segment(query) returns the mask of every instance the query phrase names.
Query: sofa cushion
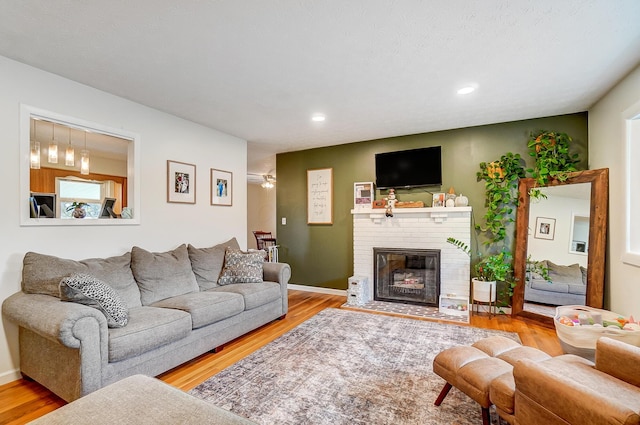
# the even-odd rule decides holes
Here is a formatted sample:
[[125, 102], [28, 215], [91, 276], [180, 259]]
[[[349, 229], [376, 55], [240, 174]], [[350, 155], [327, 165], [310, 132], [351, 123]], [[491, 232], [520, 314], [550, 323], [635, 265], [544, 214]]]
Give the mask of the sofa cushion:
[[244, 299], [245, 309], [250, 310], [273, 301], [281, 299], [281, 291], [280, 284], [272, 282], [258, 282], [260, 283], [244, 284], [232, 284], [214, 288], [206, 292], [231, 292], [242, 295]]
[[580, 266], [580, 268], [582, 275], [582, 284], [586, 285], [588, 276], [588, 269], [584, 267]]
[[535, 280], [531, 282], [531, 288], [544, 291], [560, 293], [567, 293], [569, 289], [569, 284], [557, 283], [553, 282], [553, 283], [543, 280]]
[[245, 308], [244, 300], [241, 295], [229, 292], [196, 292], [169, 298], [150, 305], [156, 307], [176, 309], [188, 312], [191, 316], [193, 329], [208, 325], [230, 317], [243, 312]]
[[128, 310], [114, 289], [107, 284], [96, 278], [90, 275], [84, 274], [76, 274], [62, 279], [60, 283], [60, 297], [62, 301], [66, 301], [75, 302], [93, 307], [101, 311], [107, 319], [108, 327], [122, 327], [127, 325], [128, 319]]
[[547, 260], [548, 269], [549, 271], [548, 273], [551, 280], [554, 284], [558, 283], [567, 284], [578, 284], [582, 282], [582, 273], [579, 264], [575, 264], [567, 266], [562, 265], [558, 265], [552, 262]]
[[236, 283], [255, 283], [263, 281], [263, 264], [266, 253], [262, 250], [249, 252], [244, 252], [240, 250], [231, 248], [226, 248], [224, 267], [218, 281], [219, 285], [226, 285]]
[[577, 284], [572, 284], [568, 285], [568, 293], [572, 294], [581, 295], [586, 295], [586, 285], [585, 285], [581, 283]]
[[23, 258], [22, 289], [25, 293], [50, 295], [60, 297], [59, 286], [61, 279], [77, 273], [82, 273], [91, 275], [106, 283], [116, 291], [128, 308], [141, 306], [140, 293], [130, 267], [131, 255], [127, 253], [123, 255], [106, 258], [97, 258], [78, 261], [32, 252], [27, 252]]
[[142, 305], [148, 305], [167, 298], [192, 292], [197, 292], [199, 288], [192, 270], [186, 245], [184, 244], [173, 250], [161, 253], [150, 252], [135, 246], [131, 250], [131, 269], [140, 289]]
[[201, 291], [203, 291], [218, 286], [218, 282], [224, 263], [226, 248], [229, 247], [236, 249], [240, 249], [239, 245], [235, 237], [228, 241], [208, 248], [197, 248], [189, 244], [187, 248], [192, 268]]
[[131, 358], [186, 337], [190, 334], [192, 328], [190, 315], [184, 311], [173, 309], [167, 309], [144, 306], [129, 309], [129, 322], [126, 327], [109, 329], [109, 362], [114, 362]]

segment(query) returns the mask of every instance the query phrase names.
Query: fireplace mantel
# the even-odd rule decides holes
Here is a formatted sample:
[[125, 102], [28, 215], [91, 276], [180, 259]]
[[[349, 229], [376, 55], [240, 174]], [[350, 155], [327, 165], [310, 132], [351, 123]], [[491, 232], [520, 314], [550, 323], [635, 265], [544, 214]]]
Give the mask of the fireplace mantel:
[[399, 217], [408, 218], [414, 217], [427, 218], [432, 220], [436, 223], [444, 223], [448, 217], [462, 213], [471, 213], [472, 207], [428, 207], [426, 208], [396, 208], [392, 209], [393, 217], [386, 217], [385, 208], [368, 209], [352, 209], [351, 212], [354, 216], [367, 216], [375, 223], [379, 223], [385, 220], [392, 220]]

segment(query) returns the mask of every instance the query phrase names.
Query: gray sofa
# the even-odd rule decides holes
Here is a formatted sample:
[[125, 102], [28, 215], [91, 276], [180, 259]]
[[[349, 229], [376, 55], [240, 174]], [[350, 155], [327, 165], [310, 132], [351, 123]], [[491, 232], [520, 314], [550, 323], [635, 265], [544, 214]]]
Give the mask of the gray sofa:
[[558, 265], [548, 260], [539, 261], [539, 265], [547, 268], [549, 277], [548, 281], [543, 278], [538, 273], [529, 273], [525, 288], [525, 301], [553, 305], [584, 305], [586, 298], [586, 289], [587, 269], [576, 264], [570, 265]]
[[248, 332], [285, 315], [288, 309], [287, 284], [292, 271], [286, 263], [263, 263], [262, 253], [242, 253], [235, 239], [204, 249], [183, 245], [169, 252], [153, 253], [134, 246], [129, 253], [115, 257], [77, 261], [30, 252], [25, 255], [23, 263], [22, 291], [7, 298], [2, 305], [3, 317], [19, 326], [20, 369], [22, 374], [40, 383], [65, 400], [71, 401], [121, 379], [136, 374], [155, 376], [222, 345]]
[[29, 424], [36, 425], [114, 425], [133, 424], [137, 425], [184, 424], [228, 425], [256, 425], [255, 423], [208, 402], [196, 398], [159, 380], [142, 375], [134, 375], [98, 390], [87, 396], [66, 405], [37, 419]]

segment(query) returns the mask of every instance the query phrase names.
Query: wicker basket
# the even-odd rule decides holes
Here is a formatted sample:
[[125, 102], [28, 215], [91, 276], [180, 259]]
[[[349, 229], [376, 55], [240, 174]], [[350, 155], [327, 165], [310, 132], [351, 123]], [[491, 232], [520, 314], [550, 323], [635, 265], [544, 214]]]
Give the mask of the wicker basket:
[[624, 330], [613, 327], [591, 326], [568, 326], [560, 323], [559, 318], [563, 316], [574, 316], [577, 314], [584, 313], [592, 317], [596, 317], [600, 316], [603, 320], [614, 321], [621, 316], [613, 312], [580, 305], [557, 306], [554, 322], [558, 338], [565, 353], [578, 355], [587, 359], [594, 360], [596, 343], [599, 338], [605, 336], [614, 339], [636, 346], [640, 346], [640, 330]]

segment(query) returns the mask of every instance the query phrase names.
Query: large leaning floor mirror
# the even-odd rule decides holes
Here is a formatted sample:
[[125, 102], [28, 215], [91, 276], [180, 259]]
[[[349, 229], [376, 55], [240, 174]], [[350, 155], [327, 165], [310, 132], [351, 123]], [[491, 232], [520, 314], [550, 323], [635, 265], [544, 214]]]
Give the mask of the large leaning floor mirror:
[[[514, 257], [514, 272], [517, 282], [513, 297], [513, 314], [552, 325], [557, 307], [563, 305], [584, 305], [602, 309], [604, 300], [605, 256], [607, 233], [608, 191], [608, 168], [571, 173], [566, 181], [554, 181], [541, 188], [533, 178], [521, 179], [519, 185], [519, 201], [516, 223], [516, 247]], [[539, 190], [540, 196], [531, 196], [532, 188], [534, 193]]]
[[[30, 226], [139, 224], [138, 155], [139, 136], [133, 133], [23, 105], [21, 113], [22, 134], [21, 139], [21, 224]], [[115, 218], [120, 220], [102, 220]]]

